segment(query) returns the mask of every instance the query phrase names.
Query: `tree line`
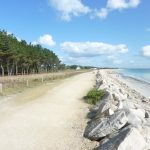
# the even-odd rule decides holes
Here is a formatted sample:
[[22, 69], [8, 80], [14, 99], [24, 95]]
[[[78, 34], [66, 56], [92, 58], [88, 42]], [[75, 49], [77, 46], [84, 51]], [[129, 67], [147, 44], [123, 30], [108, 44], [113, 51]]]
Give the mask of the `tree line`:
[[0, 30], [0, 75], [2, 76], [7, 75], [11, 76], [10, 75], [26, 74], [37, 73], [48, 72], [60, 69], [65, 68], [65, 64], [61, 64], [61, 62], [56, 54], [52, 51], [46, 48], [43, 48], [40, 44], [34, 45], [30, 43], [29, 44], [24, 40], [18, 41], [16, 37], [12, 34], [8, 34], [5, 30]]

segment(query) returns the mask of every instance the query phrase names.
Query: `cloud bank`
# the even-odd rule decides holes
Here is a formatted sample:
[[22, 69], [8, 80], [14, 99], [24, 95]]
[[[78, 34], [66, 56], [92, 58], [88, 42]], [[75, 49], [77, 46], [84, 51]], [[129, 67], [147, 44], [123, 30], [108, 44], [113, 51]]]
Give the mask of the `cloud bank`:
[[121, 53], [127, 53], [128, 51], [128, 49], [126, 45], [124, 44], [113, 45], [101, 42], [65, 42], [60, 45], [61, 49], [62, 50], [70, 55], [70, 56], [75, 57], [91, 57], [103, 55], [113, 55]]
[[[131, 8], [135, 8], [139, 5], [141, 0], [107, 0], [106, 3], [106, 7], [99, 10], [96, 8], [90, 8], [90, 7], [85, 5], [81, 0], [49, 0], [49, 2], [50, 6], [51, 6], [59, 12], [61, 19], [66, 21], [70, 21], [72, 17], [77, 16], [79, 16], [83, 14], [90, 14], [90, 16], [95, 16], [100, 18], [102, 19], [106, 18], [111, 11], [115, 10], [119, 10]], [[90, 17], [92, 18], [94, 17]]]

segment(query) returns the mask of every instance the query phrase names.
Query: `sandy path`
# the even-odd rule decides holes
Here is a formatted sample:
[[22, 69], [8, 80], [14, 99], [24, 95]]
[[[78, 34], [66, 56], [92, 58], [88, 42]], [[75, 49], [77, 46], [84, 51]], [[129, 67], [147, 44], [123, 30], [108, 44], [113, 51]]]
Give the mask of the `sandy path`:
[[[68, 79], [66, 79], [57, 86], [50, 90], [49, 90], [42, 96], [26, 103], [18, 104], [18, 100], [11, 100], [11, 103], [8, 105], [3, 105], [3, 108], [0, 108], [0, 150], [83, 150], [88, 150], [92, 145], [91, 143], [82, 137], [83, 131], [86, 124], [86, 114], [88, 110], [88, 105], [84, 103], [81, 99], [92, 86], [94, 79], [94, 75], [91, 73], [86, 73], [77, 75]], [[18, 97], [14, 99], [23, 99], [23, 97]]]

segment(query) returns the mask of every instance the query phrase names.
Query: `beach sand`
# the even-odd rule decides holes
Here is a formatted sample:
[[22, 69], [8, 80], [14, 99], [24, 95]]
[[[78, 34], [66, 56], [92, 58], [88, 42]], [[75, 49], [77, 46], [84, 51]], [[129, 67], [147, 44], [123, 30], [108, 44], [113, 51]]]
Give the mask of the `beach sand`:
[[137, 80], [133, 78], [122, 76], [120, 76], [119, 79], [121, 81], [129, 86], [130, 88], [134, 89], [138, 92], [144, 96], [148, 98], [150, 98], [150, 84], [143, 81]]
[[143, 96], [147, 98], [150, 98], [150, 83], [140, 80], [130, 77], [121, 75], [113, 71], [112, 73], [111, 71], [111, 75], [118, 80], [122, 82], [128, 86], [130, 87], [128, 88], [130, 88], [137, 91], [138, 92]]

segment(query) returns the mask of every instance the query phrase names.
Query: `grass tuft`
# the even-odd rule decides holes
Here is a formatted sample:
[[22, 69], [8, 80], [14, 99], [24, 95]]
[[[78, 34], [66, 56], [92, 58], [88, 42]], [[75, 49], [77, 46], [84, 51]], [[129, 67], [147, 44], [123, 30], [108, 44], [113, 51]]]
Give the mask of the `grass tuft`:
[[99, 101], [101, 100], [104, 95], [104, 90], [99, 90], [93, 89], [89, 91], [85, 97], [86, 102], [90, 104], [94, 105]]

